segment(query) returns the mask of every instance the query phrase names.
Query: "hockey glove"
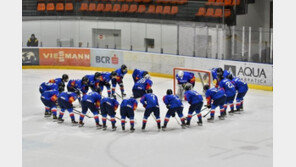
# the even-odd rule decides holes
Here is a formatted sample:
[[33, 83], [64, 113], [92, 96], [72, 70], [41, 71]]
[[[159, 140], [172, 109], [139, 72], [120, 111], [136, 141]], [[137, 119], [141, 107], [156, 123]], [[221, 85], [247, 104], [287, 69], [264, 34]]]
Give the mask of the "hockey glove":
[[167, 105], [166, 108], [169, 109], [170, 109], [170, 105]]
[[211, 104], [209, 104], [208, 103], [207, 108], [211, 108]]
[[145, 104], [143, 104], [143, 107], [146, 108], [148, 106]]

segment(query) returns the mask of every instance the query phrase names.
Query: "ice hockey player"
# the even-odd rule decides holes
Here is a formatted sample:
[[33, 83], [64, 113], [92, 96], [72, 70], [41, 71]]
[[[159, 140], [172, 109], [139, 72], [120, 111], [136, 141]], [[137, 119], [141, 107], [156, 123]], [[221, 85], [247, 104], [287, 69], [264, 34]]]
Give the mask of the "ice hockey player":
[[226, 99], [225, 91], [223, 89], [219, 89], [215, 87], [214, 88], [210, 88], [209, 85], [204, 85], [203, 89], [205, 92], [207, 103], [207, 108], [211, 109], [210, 112], [210, 118], [207, 119], [209, 123], [210, 122], [214, 122], [215, 109], [219, 106], [220, 110], [220, 114], [219, 119], [224, 120], [225, 118], [226, 112], [224, 108], [224, 106]]
[[236, 111], [244, 110], [243, 109], [243, 103], [244, 97], [246, 94], [248, 90], [248, 84], [240, 79], [241, 78], [235, 77], [232, 76], [234, 75], [229, 75], [228, 78], [233, 83], [235, 87], [237, 92], [236, 101]]
[[83, 121], [86, 114], [88, 110], [88, 109], [93, 113], [95, 122], [97, 128], [102, 128], [102, 126], [99, 122], [99, 117], [98, 115], [100, 106], [101, 96], [98, 92], [100, 92], [100, 90], [95, 90], [101, 88], [97, 88], [93, 91], [95, 92], [90, 92], [83, 96], [81, 103], [82, 111], [80, 115], [79, 124], [80, 128], [81, 127], [84, 125]]
[[192, 89], [195, 85], [195, 78], [194, 73], [190, 72], [186, 72], [180, 71], [176, 74], [176, 77], [178, 86], [177, 95], [181, 98], [179, 99], [183, 100], [184, 93], [184, 89], [186, 84], [189, 83], [192, 85]]
[[227, 107], [229, 104], [231, 111], [228, 112], [231, 114], [235, 113], [234, 112], [234, 106], [233, 102], [235, 97], [236, 92], [235, 87], [229, 79], [225, 78], [222, 76], [218, 76], [219, 88], [220, 88], [224, 89], [226, 96], [226, 100], [224, 105], [225, 113], [226, 115], [227, 111]]
[[151, 89], [153, 83], [151, 79], [150, 78], [149, 74], [147, 74], [143, 77], [145, 78], [142, 78], [135, 83], [132, 89], [134, 99], [135, 97], [136, 99], [141, 97], [147, 93], [145, 92], [149, 89]]
[[108, 72], [105, 72], [101, 73], [101, 78], [99, 84], [101, 91], [103, 91], [104, 87], [105, 86], [106, 86], [108, 95], [108, 97], [111, 97], [111, 90], [110, 86], [111, 88], [110, 82], [112, 78], [116, 78], [116, 72], [114, 71], [110, 72], [112, 73]]
[[177, 95], [173, 95], [173, 91], [171, 89], [167, 89], [166, 94], [163, 98], [163, 102], [164, 102], [168, 110], [165, 116], [164, 123], [163, 127], [162, 125], [162, 130], [165, 130], [171, 116], [175, 117], [175, 113], [177, 113], [182, 123], [181, 125], [183, 129], [184, 127], [185, 129], [185, 119], [183, 115], [183, 106], [182, 102]]
[[46, 117], [50, 117], [52, 112], [53, 116], [53, 119], [56, 120], [57, 118], [57, 107], [56, 102], [58, 98], [59, 93], [63, 91], [63, 86], [62, 88], [60, 85], [59, 90], [54, 90], [56, 89], [52, 90], [46, 91], [41, 94], [41, 100], [45, 107], [45, 112], [44, 116]]
[[186, 125], [189, 127], [190, 125], [191, 120], [192, 116], [193, 113], [196, 112], [198, 120], [197, 124], [200, 126], [202, 126], [202, 120], [201, 109], [203, 105], [203, 99], [202, 95], [201, 95], [196, 91], [190, 89], [192, 89], [191, 84], [186, 84], [185, 87], [185, 96], [184, 94], [185, 99], [190, 105], [188, 112]]
[[147, 73], [148, 75], [148, 72], [143, 70], [136, 69], [135, 68], [132, 74], [132, 76], [135, 84], [138, 80], [139, 80], [143, 78]]
[[41, 94], [46, 91], [51, 90], [58, 90], [59, 88], [59, 86], [55, 83], [43, 82], [39, 87], [39, 91]]
[[140, 101], [143, 105], [145, 109], [144, 115], [143, 119], [142, 130], [145, 130], [146, 125], [148, 117], [149, 117], [152, 111], [156, 119], [158, 129], [160, 130], [161, 126], [160, 113], [158, 99], [156, 95], [154, 94], [153, 93], [152, 89], [148, 89], [146, 94], [142, 97]]
[[213, 68], [211, 71], [214, 85], [217, 87], [219, 86], [218, 78], [219, 76], [223, 76], [225, 78], [232, 73], [227, 70], [223, 70], [223, 69], [219, 67], [220, 68]]
[[132, 97], [128, 98], [130, 99], [124, 99], [121, 103], [120, 108], [121, 122], [122, 130], [125, 130], [125, 120], [127, 116], [130, 120], [130, 129], [132, 133], [135, 129], [134, 128], [134, 112], [136, 109], [138, 104], [136, 100]]
[[68, 110], [73, 125], [77, 125], [77, 123], [79, 122], [75, 121], [75, 117], [73, 111], [73, 107], [72, 103], [77, 99], [80, 93], [78, 90], [75, 90], [75, 92], [62, 92], [58, 97], [58, 104], [61, 108], [61, 111], [58, 118], [58, 123], [60, 123], [64, 122], [64, 120], [63, 118], [65, 110]]
[[116, 84], [118, 84], [120, 88], [121, 92], [121, 94], [122, 98], [126, 96], [125, 92], [124, 91], [124, 87], [123, 80], [124, 76], [127, 72], [127, 68], [126, 65], [123, 64], [121, 67], [122, 68], [120, 68], [115, 71], [116, 73], [116, 78], [113, 78], [111, 82], [112, 82], [112, 95], [114, 95], [115, 94]]
[[110, 119], [112, 126], [112, 130], [115, 131], [117, 127], [115, 125], [116, 121], [115, 118], [116, 112], [115, 112], [117, 109], [119, 104], [115, 97], [106, 97], [101, 100], [101, 105], [100, 105], [102, 117], [103, 126], [103, 130], [106, 130], [107, 128], [106, 124], [107, 116], [108, 115], [109, 115], [111, 119]]
[[62, 77], [63, 78], [57, 78], [49, 80], [49, 83], [56, 83], [59, 87], [61, 85], [65, 85], [66, 81], [67, 83], [69, 78], [67, 74], [63, 74]]
[[75, 92], [77, 90], [81, 91], [83, 94], [84, 96], [88, 91], [88, 85], [89, 79], [86, 77], [81, 78], [83, 79], [69, 80], [69, 81], [67, 85], [67, 90], [70, 92]]
[[[91, 89], [93, 91], [97, 91], [101, 89], [97, 89], [97, 88], [99, 84], [101, 73], [97, 72], [95, 74], [91, 75], [85, 75], [85, 77], [87, 77], [89, 81], [88, 80], [88, 85]], [[98, 93], [100, 93], [99, 91]]]

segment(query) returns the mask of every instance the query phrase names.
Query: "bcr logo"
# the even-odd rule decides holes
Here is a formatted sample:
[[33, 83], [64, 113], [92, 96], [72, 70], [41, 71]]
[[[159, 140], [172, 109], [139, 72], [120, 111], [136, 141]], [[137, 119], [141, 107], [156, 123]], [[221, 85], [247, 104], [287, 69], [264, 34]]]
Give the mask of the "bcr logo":
[[115, 53], [114, 55], [111, 59], [112, 64], [118, 64], [118, 60], [119, 61], [117, 56], [116, 55]]

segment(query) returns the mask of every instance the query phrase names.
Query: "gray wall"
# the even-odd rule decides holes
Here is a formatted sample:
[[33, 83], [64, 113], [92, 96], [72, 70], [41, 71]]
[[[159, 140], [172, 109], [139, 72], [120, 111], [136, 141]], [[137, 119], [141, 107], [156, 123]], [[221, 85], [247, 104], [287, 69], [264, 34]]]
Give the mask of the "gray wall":
[[249, 4], [248, 7], [248, 14], [244, 15], [238, 15], [237, 18], [237, 26], [249, 26], [255, 28], [261, 27], [265, 28], [269, 28], [270, 20], [270, 2], [274, 0], [256, 0], [254, 4]]

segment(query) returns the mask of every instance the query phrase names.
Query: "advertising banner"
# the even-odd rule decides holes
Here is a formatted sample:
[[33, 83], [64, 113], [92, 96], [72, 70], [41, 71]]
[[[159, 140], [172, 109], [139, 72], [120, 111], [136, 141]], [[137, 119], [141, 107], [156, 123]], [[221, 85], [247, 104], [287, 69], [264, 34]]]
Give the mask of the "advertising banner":
[[48, 65], [67, 66], [90, 66], [90, 49], [82, 49], [64, 48], [40, 48], [39, 51], [40, 65]]
[[260, 85], [273, 86], [273, 69], [272, 65], [263, 64], [257, 63], [253, 63], [229, 61], [223, 61], [223, 65], [224, 69], [231, 71], [234, 75], [240, 78], [246, 82], [250, 84]]
[[22, 65], [39, 65], [39, 48], [23, 48], [22, 51]]
[[123, 64], [123, 60], [122, 51], [108, 50], [95, 49], [91, 49], [91, 66], [94, 67], [98, 67], [115, 68], [119, 68]]

